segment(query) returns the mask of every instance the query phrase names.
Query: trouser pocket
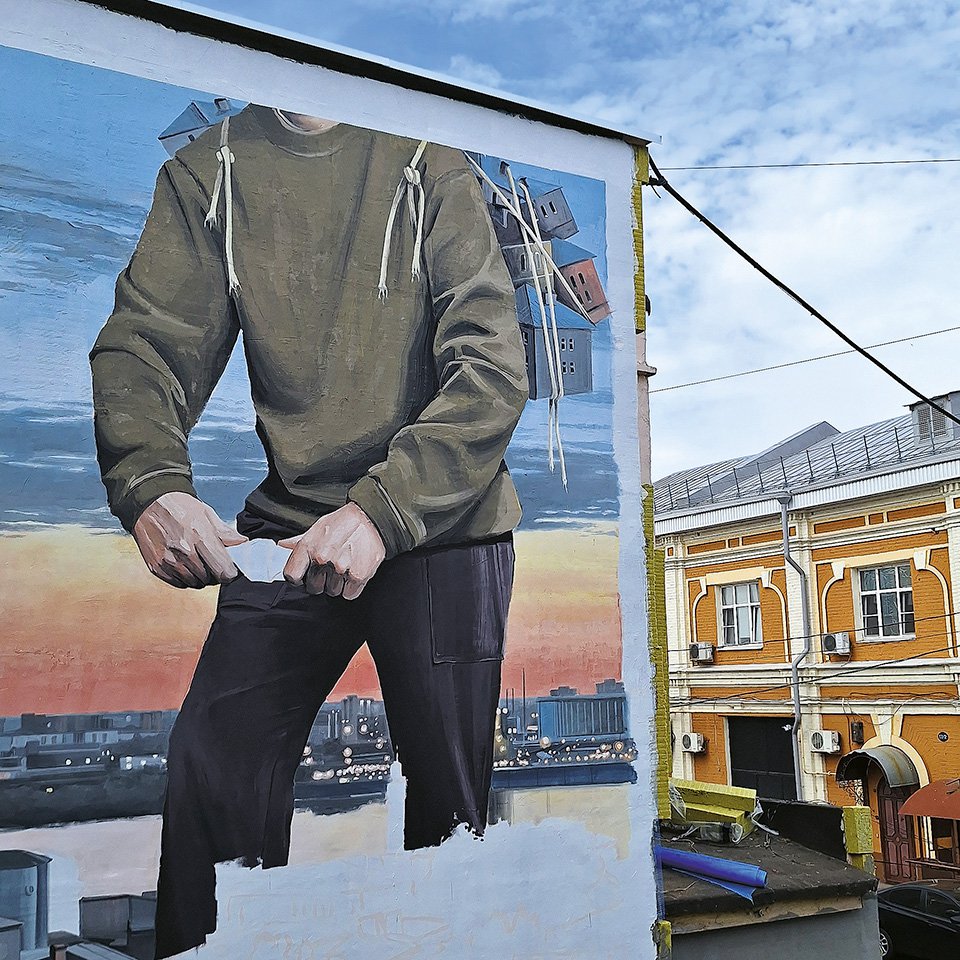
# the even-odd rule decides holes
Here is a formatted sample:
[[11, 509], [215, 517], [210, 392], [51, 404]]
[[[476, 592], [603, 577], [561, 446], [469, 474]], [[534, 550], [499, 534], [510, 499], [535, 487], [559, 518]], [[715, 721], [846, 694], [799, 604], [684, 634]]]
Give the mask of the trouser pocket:
[[512, 542], [502, 542], [445, 548], [429, 552], [426, 559], [432, 652], [434, 663], [503, 660], [506, 622], [513, 582], [514, 554]]
[[252, 581], [242, 574], [221, 586], [218, 601], [218, 611], [234, 610], [238, 611], [249, 610], [269, 610], [276, 606], [283, 598], [289, 586], [285, 581], [272, 581], [268, 582]]

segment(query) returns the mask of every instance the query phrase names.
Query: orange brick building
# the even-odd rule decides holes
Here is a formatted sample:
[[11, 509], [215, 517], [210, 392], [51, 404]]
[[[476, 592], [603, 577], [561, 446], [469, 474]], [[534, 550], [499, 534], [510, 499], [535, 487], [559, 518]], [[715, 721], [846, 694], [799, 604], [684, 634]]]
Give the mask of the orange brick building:
[[[878, 873], [890, 882], [935, 875], [960, 877], [960, 784], [949, 783], [960, 776], [960, 657], [955, 587], [960, 590], [960, 430], [920, 403], [905, 416], [841, 434], [825, 422], [800, 432], [762, 453], [674, 474], [655, 484], [655, 529], [658, 547], [664, 551], [675, 776], [757, 788], [760, 796], [871, 806]], [[960, 408], [960, 394], [952, 394], [936, 402]], [[906, 816], [900, 809], [912, 797]]]

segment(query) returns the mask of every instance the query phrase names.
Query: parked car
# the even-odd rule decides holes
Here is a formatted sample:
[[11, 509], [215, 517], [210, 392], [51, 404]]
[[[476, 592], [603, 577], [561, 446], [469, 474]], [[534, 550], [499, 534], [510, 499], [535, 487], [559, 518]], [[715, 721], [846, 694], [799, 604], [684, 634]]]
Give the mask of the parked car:
[[945, 960], [960, 956], [960, 880], [933, 880], [905, 883], [882, 890], [878, 895], [881, 953], [881, 958], [916, 958], [920, 960]]

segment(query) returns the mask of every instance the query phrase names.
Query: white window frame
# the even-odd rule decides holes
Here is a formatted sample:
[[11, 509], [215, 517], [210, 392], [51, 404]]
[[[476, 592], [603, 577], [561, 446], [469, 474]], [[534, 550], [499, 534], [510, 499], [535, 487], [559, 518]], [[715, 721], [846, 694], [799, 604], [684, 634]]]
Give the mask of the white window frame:
[[[719, 649], [738, 650], [763, 649], [761, 588], [762, 584], [756, 579], [740, 581], [716, 585], [717, 595], [717, 631], [718, 645]], [[743, 642], [736, 641], [727, 643], [724, 619], [724, 611], [729, 609], [734, 611], [732, 628], [736, 630], [737, 610], [745, 607], [750, 611], [755, 610], [755, 614], [751, 615], [750, 640]], [[736, 596], [738, 588], [748, 590], [746, 602]], [[733, 603], [725, 603], [725, 594], [728, 590], [732, 593]], [[751, 595], [755, 592], [756, 599]]]
[[[915, 610], [913, 590], [915, 576], [913, 566], [908, 558], [856, 567], [852, 570], [854, 591], [854, 605], [858, 641], [875, 643], [896, 642], [915, 639]], [[900, 633], [884, 635], [881, 604], [883, 594], [894, 594], [897, 598]], [[879, 571], [888, 568], [894, 568], [896, 586], [881, 588]], [[862, 586], [862, 574], [869, 571], [874, 572], [876, 588], [866, 589]], [[877, 612], [873, 614], [867, 614], [864, 609], [864, 600], [868, 597], [875, 597]], [[879, 633], [868, 633], [868, 619], [877, 618]], [[905, 588], [902, 584], [900, 571], [903, 567], [907, 569], [910, 583]], [[914, 623], [910, 631], [903, 631], [905, 614], [909, 614]], [[900, 598], [904, 595], [909, 595], [909, 611], [905, 611]]]

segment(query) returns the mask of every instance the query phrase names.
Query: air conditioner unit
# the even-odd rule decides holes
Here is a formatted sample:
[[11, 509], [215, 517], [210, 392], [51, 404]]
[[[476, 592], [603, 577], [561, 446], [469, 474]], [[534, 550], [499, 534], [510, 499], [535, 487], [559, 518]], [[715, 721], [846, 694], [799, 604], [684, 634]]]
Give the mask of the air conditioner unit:
[[714, 660], [714, 645], [710, 643], [694, 643], [690, 645], [689, 652], [691, 662], [698, 663], [712, 663]]
[[847, 632], [825, 633], [822, 638], [822, 649], [825, 654], [850, 654], [851, 650], [851, 645], [850, 634]]
[[701, 733], [684, 733], [681, 738], [681, 744], [683, 752], [692, 753], [701, 753], [705, 751], [706, 747], [706, 739]]
[[831, 754], [839, 753], [841, 749], [840, 734], [832, 730], [814, 730], [809, 736], [809, 741], [812, 751], [820, 753]]

